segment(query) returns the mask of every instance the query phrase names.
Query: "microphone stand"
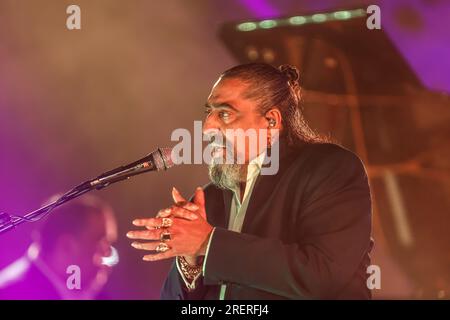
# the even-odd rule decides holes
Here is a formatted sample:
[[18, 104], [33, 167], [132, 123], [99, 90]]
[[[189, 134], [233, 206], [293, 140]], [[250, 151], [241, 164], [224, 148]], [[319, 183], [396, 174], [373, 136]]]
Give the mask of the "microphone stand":
[[41, 219], [50, 213], [50, 211], [69, 201], [78, 197], [87, 192], [91, 191], [94, 188], [86, 188], [78, 190], [74, 188], [56, 200], [46, 205], [23, 216], [10, 215], [6, 213], [0, 213], [0, 234], [6, 233], [8, 231], [26, 222], [35, 222]]
[[4, 233], [26, 222], [35, 222], [41, 219], [50, 213], [54, 209], [69, 201], [81, 196], [86, 193], [95, 189], [100, 190], [112, 184], [123, 180], [128, 179], [132, 176], [149, 171], [153, 170], [153, 167], [148, 162], [144, 162], [130, 168], [123, 167], [107, 172], [92, 180], [87, 181], [70, 190], [56, 200], [46, 205], [23, 216], [16, 216], [1, 212], [0, 215], [0, 234]]

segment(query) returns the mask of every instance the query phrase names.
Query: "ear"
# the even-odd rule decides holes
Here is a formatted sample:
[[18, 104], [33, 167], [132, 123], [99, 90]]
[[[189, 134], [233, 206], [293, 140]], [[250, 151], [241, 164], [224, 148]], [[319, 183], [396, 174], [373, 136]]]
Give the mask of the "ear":
[[267, 128], [270, 129], [282, 129], [282, 118], [280, 110], [277, 108], [273, 108], [266, 112], [265, 117], [267, 120]]

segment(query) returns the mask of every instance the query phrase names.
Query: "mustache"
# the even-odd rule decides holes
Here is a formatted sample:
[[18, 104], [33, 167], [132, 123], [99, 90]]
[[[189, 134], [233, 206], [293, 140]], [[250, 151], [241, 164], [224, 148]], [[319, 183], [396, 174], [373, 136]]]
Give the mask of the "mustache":
[[223, 144], [214, 142], [212, 142], [207, 145], [210, 146], [212, 148], [227, 148], [227, 146]]
[[209, 140], [208, 146], [212, 148], [225, 148], [225, 149], [234, 147], [233, 146], [232, 143], [225, 138], [224, 137], [223, 135], [213, 134], [211, 135], [206, 135], [207, 139], [208, 142]]

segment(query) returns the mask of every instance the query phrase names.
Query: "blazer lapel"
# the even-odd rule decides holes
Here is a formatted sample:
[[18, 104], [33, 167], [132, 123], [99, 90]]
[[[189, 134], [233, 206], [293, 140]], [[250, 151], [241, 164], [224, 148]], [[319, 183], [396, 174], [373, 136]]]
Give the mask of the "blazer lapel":
[[270, 195], [285, 171], [291, 162], [294, 154], [292, 149], [288, 148], [288, 146], [282, 143], [280, 146], [280, 160], [278, 173], [274, 175], [259, 175], [256, 181], [251, 196], [250, 194], [249, 204], [244, 219], [241, 231], [244, 233], [249, 232], [253, 222], [260, 212], [262, 212], [261, 208], [265, 205], [266, 201], [270, 198]]
[[[245, 215], [242, 228], [242, 232], [248, 232], [248, 229], [252, 226], [252, 221], [256, 218], [258, 213], [269, 197], [273, 189], [273, 188], [281, 177], [283, 173], [288, 167], [296, 153], [293, 149], [289, 148], [284, 142], [280, 142], [279, 151], [280, 155], [279, 171], [274, 175], [259, 175], [256, 180], [252, 193], [249, 200], [249, 204]], [[222, 217], [219, 221], [219, 226], [228, 229], [232, 197], [233, 197], [233, 192], [229, 190], [222, 190], [224, 209]]]
[[233, 192], [230, 190], [223, 190], [223, 192], [224, 210], [225, 210], [224, 215], [225, 220], [224, 224], [224, 228], [228, 229], [228, 228], [230, 217], [231, 204], [233, 196]]

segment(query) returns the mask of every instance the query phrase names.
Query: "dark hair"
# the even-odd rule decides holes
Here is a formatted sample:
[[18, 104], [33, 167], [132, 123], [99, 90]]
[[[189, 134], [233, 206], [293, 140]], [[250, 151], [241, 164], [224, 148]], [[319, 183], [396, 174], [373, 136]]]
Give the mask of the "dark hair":
[[326, 138], [321, 136], [309, 127], [303, 115], [301, 108], [301, 89], [299, 83], [299, 73], [296, 67], [289, 65], [282, 65], [278, 68], [264, 63], [250, 63], [236, 66], [223, 72], [220, 79], [238, 79], [249, 85], [248, 91], [244, 97], [256, 100], [259, 104], [259, 111], [263, 115], [271, 109], [276, 107], [281, 111], [283, 129], [279, 136], [287, 140], [288, 145], [297, 146], [306, 143], [318, 143], [327, 142]]

